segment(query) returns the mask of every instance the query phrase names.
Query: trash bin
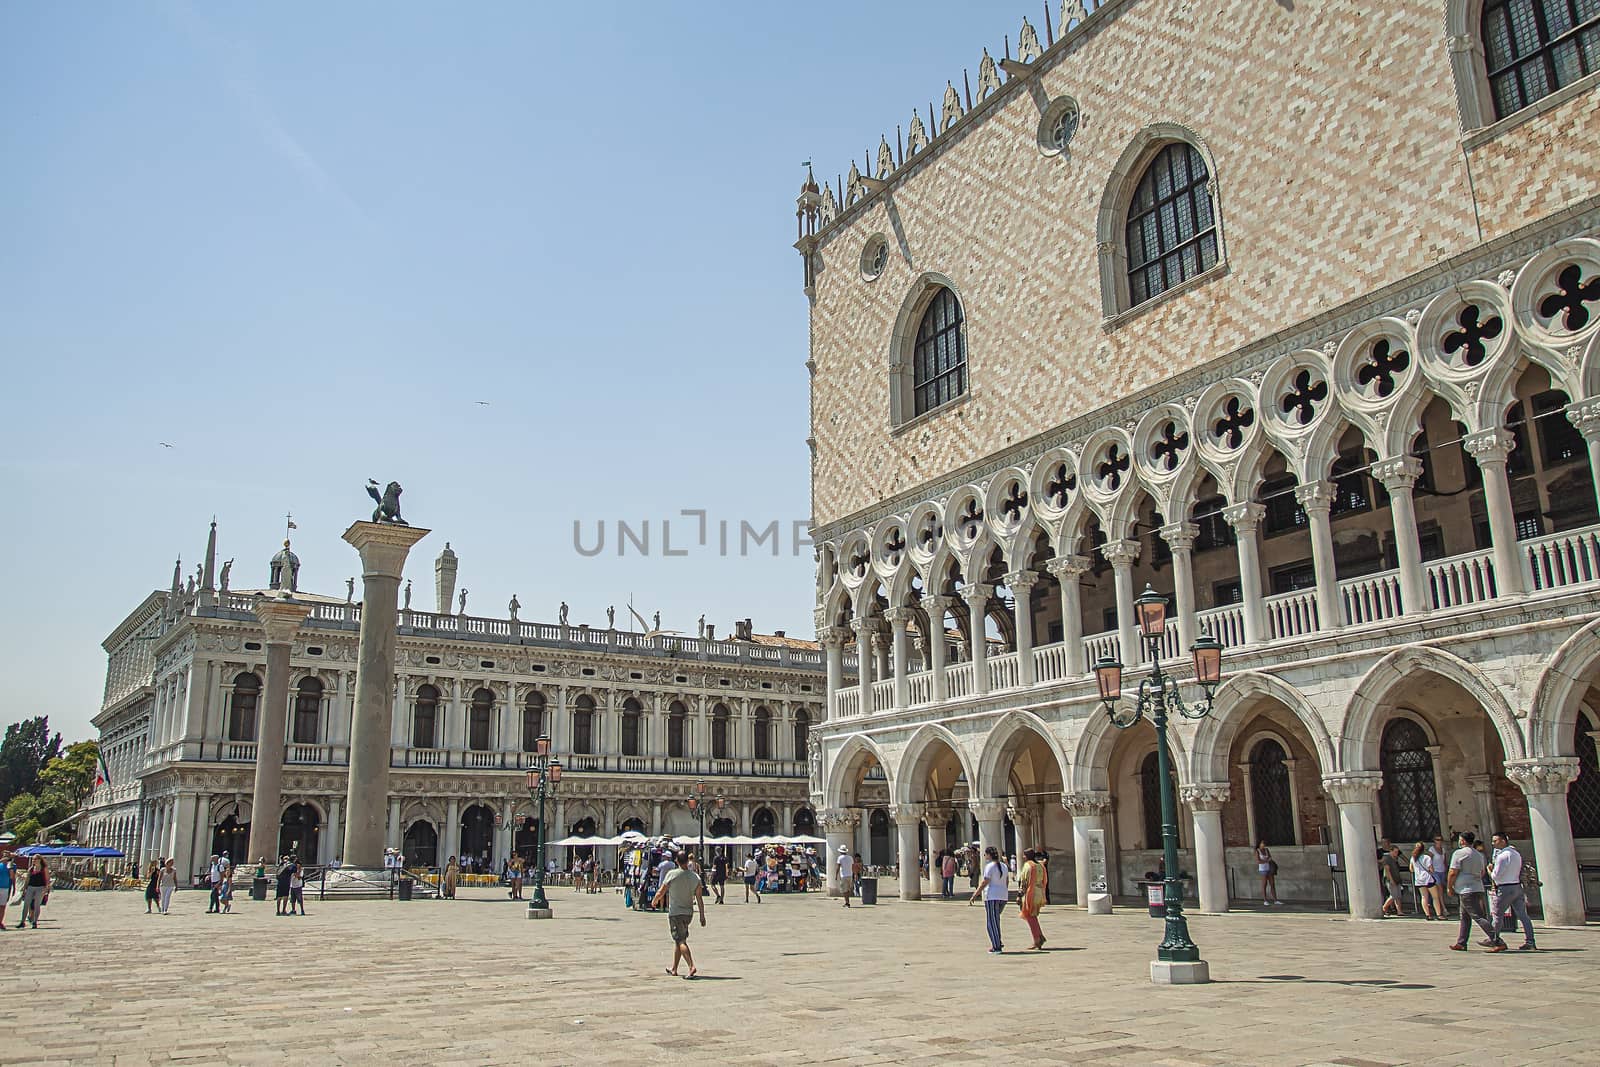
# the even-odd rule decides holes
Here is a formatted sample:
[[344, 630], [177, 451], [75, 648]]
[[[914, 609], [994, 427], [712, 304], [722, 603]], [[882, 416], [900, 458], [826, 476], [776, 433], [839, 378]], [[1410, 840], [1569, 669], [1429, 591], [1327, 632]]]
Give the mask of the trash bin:
[[398, 880], [398, 900], [403, 901], [409, 901], [413, 899], [413, 894], [414, 880], [407, 877], [403, 877]]
[[268, 879], [264, 877], [256, 877], [252, 879], [250, 891], [250, 896], [252, 900], [261, 901], [265, 901], [267, 897]]
[[1161, 918], [1165, 917], [1164, 881], [1146, 881], [1141, 883], [1145, 890], [1150, 917]]
[[877, 877], [864, 877], [859, 879], [859, 888], [860, 902], [864, 905], [875, 905], [877, 901]]

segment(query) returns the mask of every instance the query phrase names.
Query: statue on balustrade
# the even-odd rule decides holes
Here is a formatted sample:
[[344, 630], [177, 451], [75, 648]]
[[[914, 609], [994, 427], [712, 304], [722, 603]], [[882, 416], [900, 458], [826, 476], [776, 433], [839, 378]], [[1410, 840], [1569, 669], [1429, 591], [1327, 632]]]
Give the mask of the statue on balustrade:
[[518, 614], [521, 605], [516, 595], [514, 593], [508, 605], [509, 616], [510, 620], [514, 622], [518, 620]]
[[559, 604], [558, 617], [558, 621], [560, 626], [564, 627], [568, 626], [569, 606], [564, 600]]
[[220, 574], [220, 592], [224, 593], [228, 592], [231, 575], [231, 568], [234, 561], [231, 558], [223, 563]]
[[458, 601], [458, 614], [464, 616], [466, 613], [466, 607], [468, 591], [464, 586], [459, 592]]
[[403, 609], [409, 611], [411, 608], [412, 582], [408, 579], [405, 586], [404, 591]]

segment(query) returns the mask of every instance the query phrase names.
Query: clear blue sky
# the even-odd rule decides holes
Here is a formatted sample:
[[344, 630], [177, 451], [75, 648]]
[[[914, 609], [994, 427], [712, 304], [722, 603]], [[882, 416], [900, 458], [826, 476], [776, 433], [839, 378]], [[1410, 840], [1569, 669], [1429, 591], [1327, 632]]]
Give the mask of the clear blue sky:
[[[420, 607], [432, 603], [432, 560], [448, 539], [459, 554], [470, 614], [500, 614], [516, 592], [524, 619], [550, 619], [565, 598], [576, 620], [602, 622], [606, 605], [628, 600], [691, 633], [702, 611], [724, 633], [736, 618], [811, 636], [811, 554], [661, 557], [659, 521], [686, 508], [761, 526], [808, 518], [806, 319], [792, 212], [807, 157], [830, 179], [941, 93], [1028, 15], [1043, 25], [1038, 5], [904, 2], [860, 5], [676, 4], [10, 4], [0, 9], [0, 346], [7, 382], [0, 465], [4, 510], [1, 723], [44, 712], [72, 739], [89, 733], [104, 679], [103, 638], [148, 591], [167, 585], [175, 555], [193, 569], [214, 513], [236, 587], [260, 586], [291, 510], [304, 588], [341, 594], [357, 558], [338, 534], [370, 509], [363, 481], [402, 480], [407, 519], [433, 529], [409, 564]], [[616, 558], [614, 522], [653, 519], [651, 557]], [[607, 523], [607, 553], [587, 559], [573, 549], [573, 520]]]

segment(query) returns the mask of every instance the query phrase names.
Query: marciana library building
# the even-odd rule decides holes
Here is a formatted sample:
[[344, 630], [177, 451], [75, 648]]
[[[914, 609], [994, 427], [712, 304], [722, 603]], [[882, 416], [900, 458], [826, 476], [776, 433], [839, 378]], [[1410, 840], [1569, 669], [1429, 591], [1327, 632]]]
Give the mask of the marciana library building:
[[[1174, 728], [1183, 864], [1204, 911], [1260, 901], [1253, 845], [1270, 845], [1285, 899], [1338, 900], [1355, 915], [1378, 915], [1376, 844], [1503, 829], [1536, 861], [1547, 921], [1583, 920], [1582, 868], [1600, 860], [1600, 541], [1595, 480], [1600, 466], [1600, 7], [1591, 0], [1393, 0], [1388, 3], [1149, 0], [1068, 1], [974, 56], [972, 71], [928, 71], [936, 103], [907, 85], [905, 112], [834, 179], [805, 182], [798, 201], [798, 245], [809, 306], [816, 624], [831, 667], [815, 799], [824, 831], [840, 844], [876, 809], [889, 812], [900, 854], [962, 841], [1050, 850], [1057, 889], [1126, 891], [1159, 861], [1161, 786], [1151, 725], [1114, 729], [1098, 696], [1094, 664], [1119, 658], [1129, 694], [1150, 669], [1133, 602], [1147, 585], [1167, 598], [1171, 623], [1156, 651], [1164, 671], [1187, 677], [1191, 642], [1208, 633], [1226, 646], [1211, 715]], [[860, 650], [855, 678], [839, 670], [841, 653]], [[901, 894], [921, 888], [904, 864]]]

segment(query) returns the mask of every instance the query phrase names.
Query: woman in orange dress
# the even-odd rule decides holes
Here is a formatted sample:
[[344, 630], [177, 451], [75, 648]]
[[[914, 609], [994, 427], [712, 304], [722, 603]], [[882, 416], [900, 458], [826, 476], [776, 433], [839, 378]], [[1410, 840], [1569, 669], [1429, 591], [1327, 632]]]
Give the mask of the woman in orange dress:
[[1018, 875], [1019, 889], [1019, 910], [1033, 937], [1032, 949], [1041, 950], [1046, 941], [1038, 921], [1039, 912], [1047, 896], [1047, 876], [1044, 865], [1040, 863], [1034, 850], [1026, 848], [1023, 852], [1024, 862]]

